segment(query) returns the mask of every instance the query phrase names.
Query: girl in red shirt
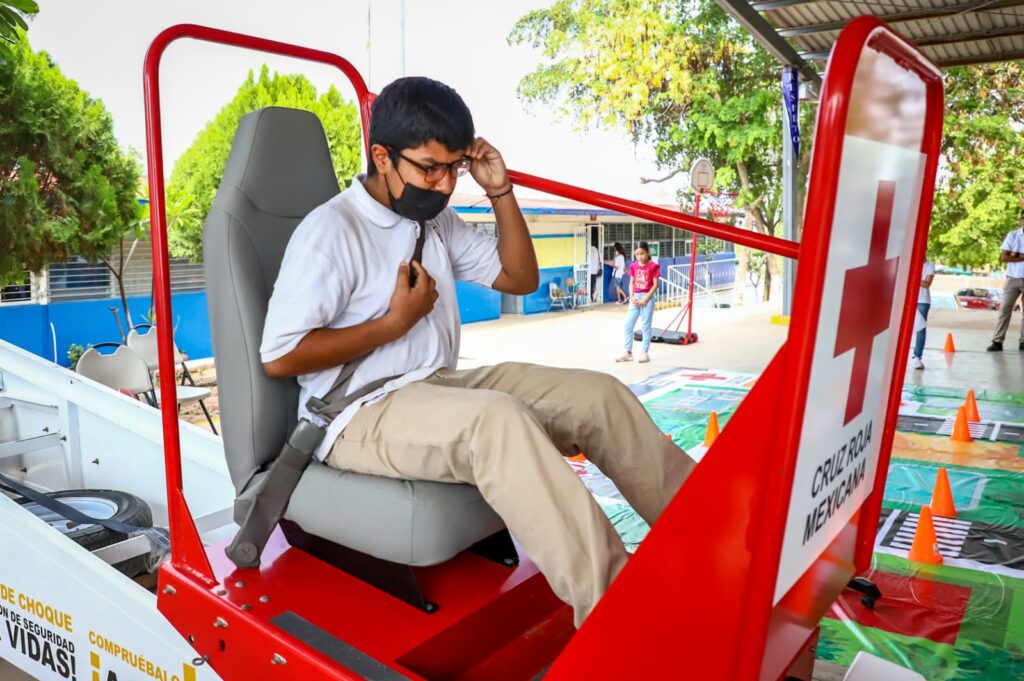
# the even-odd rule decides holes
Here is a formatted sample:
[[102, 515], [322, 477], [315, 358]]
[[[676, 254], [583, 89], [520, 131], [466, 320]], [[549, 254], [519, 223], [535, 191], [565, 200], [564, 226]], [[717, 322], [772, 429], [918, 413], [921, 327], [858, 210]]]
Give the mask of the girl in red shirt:
[[642, 348], [638, 358], [639, 363], [648, 363], [654, 307], [654, 295], [657, 290], [661, 267], [651, 259], [648, 243], [641, 240], [634, 253], [636, 260], [630, 264], [628, 271], [630, 278], [630, 287], [629, 308], [626, 320], [624, 342], [625, 353], [616, 359], [616, 362], [633, 361], [632, 351], [634, 330], [638, 317], [641, 321], [642, 337]]

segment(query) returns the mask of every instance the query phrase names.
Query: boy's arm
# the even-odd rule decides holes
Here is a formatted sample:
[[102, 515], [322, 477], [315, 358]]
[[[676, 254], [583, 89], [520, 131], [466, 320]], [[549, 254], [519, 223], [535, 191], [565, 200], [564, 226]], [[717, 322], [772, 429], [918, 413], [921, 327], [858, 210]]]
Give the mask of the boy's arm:
[[512, 185], [500, 153], [484, 139], [478, 137], [471, 146], [467, 155], [473, 159], [471, 170], [473, 177], [491, 199], [498, 230], [498, 254], [501, 265], [501, 270], [491, 286], [501, 292], [518, 295], [526, 295], [535, 291], [539, 285], [539, 269], [530, 234], [515, 196], [511, 191]]
[[315, 329], [306, 334], [294, 349], [282, 356], [264, 364], [265, 373], [272, 378], [286, 378], [337, 367], [367, 354], [379, 347], [399, 338], [432, 309], [438, 296], [434, 281], [416, 261], [412, 266], [417, 275], [415, 286], [409, 287], [409, 264], [403, 263], [399, 269], [398, 278], [388, 311], [382, 317], [349, 327], [335, 329], [329, 328]]

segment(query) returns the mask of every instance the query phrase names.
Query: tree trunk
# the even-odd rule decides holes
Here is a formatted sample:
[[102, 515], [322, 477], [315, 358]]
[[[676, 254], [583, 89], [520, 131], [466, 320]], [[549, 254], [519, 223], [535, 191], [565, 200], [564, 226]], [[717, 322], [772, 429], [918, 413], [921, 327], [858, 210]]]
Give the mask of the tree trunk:
[[[736, 250], [737, 259], [734, 298], [734, 304], [741, 307], [744, 303], [744, 292], [748, 275], [751, 253], [749, 248], [737, 245]], [[749, 206], [744, 206], [744, 215], [742, 228], [750, 230], [752, 222], [752, 211]]]

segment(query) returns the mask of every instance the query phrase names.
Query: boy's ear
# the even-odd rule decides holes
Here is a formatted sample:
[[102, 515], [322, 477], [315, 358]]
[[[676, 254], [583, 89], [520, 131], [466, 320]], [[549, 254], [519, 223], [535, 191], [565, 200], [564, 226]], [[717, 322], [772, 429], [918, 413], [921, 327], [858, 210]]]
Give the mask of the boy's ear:
[[370, 151], [371, 158], [378, 172], [385, 173], [389, 167], [390, 159], [388, 151], [386, 147], [380, 144], [373, 144]]

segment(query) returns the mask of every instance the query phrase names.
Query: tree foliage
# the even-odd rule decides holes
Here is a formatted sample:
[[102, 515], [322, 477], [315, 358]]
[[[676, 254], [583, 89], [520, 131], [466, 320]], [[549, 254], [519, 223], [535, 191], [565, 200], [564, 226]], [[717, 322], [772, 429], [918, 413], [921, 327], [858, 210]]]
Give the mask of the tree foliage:
[[45, 52], [34, 53], [23, 34], [0, 61], [0, 204], [0, 282], [22, 280], [25, 270], [38, 271], [48, 264], [79, 254], [92, 262], [109, 254], [125, 233], [139, 225], [136, 193], [139, 182], [139, 164], [134, 155], [121, 151], [114, 136], [111, 117], [100, 101], [92, 99], [73, 81], [65, 77]]
[[11, 47], [18, 43], [20, 33], [28, 30], [26, 18], [33, 16], [39, 12], [38, 4], [33, 0], [0, 0], [0, 49], [0, 55], [7, 56]]
[[998, 264], [1000, 244], [1005, 235], [1017, 226], [1024, 198], [1024, 64], [1020, 61], [949, 69], [946, 79], [946, 102], [941, 161], [929, 238], [929, 254], [947, 264], [974, 267]]
[[[360, 150], [361, 136], [357, 109], [352, 103], [345, 101], [333, 86], [324, 94], [318, 95], [314, 86], [303, 75], [271, 75], [265, 65], [256, 79], [251, 72], [234, 97], [198, 135], [190, 147], [177, 159], [167, 188], [169, 212], [169, 243], [172, 255], [197, 260], [201, 257], [202, 226], [220, 183], [239, 121], [249, 111], [268, 106], [280, 106], [306, 110], [316, 114], [324, 125], [336, 174], [341, 186], [347, 186], [360, 167]], [[170, 206], [179, 206], [175, 216], [170, 215]]]
[[594, 126], [624, 129], [636, 143], [652, 144], [659, 166], [670, 171], [669, 177], [685, 170], [695, 158], [706, 156], [717, 166], [716, 189], [738, 192], [746, 224], [768, 234], [774, 233], [780, 204], [782, 125], [779, 65], [711, 0], [556, 0], [551, 8], [530, 12], [517, 23], [508, 39], [513, 43], [530, 45], [543, 51], [545, 61], [521, 81], [517, 92], [528, 106], [541, 102], [555, 105], [558, 112], [583, 128]]

